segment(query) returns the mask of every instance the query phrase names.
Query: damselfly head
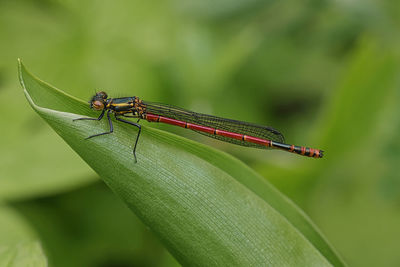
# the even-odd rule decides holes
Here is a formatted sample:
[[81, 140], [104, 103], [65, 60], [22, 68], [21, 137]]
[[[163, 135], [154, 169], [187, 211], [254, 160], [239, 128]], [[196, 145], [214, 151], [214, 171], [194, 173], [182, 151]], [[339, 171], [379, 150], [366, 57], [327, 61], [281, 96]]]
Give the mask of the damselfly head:
[[90, 103], [90, 107], [95, 110], [103, 110], [105, 106], [107, 98], [108, 97], [106, 93], [102, 91], [101, 91], [99, 92], [98, 92], [94, 95], [89, 103]]

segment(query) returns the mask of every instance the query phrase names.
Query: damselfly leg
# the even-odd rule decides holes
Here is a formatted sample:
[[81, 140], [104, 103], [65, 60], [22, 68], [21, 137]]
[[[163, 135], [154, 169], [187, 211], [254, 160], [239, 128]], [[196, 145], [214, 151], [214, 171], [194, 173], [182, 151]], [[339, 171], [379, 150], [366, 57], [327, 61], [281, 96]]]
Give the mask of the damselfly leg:
[[104, 109], [98, 118], [95, 118], [85, 117], [74, 119], [73, 120], [73, 121], [82, 120], [96, 120], [100, 121], [103, 117], [105, 113], [105, 111]]
[[138, 118], [137, 122], [138, 124], [141, 118], [139, 117], [137, 116], [139, 115], [130, 115], [132, 116], [125, 114], [123, 114], [124, 117], [131, 118]]
[[[136, 153], [136, 149], [139, 138], [141, 131], [141, 125], [137, 123], [132, 122], [119, 118], [115, 113], [115, 119], [122, 122], [132, 125], [138, 128], [138, 132], [133, 150], [133, 154], [135, 159], [135, 162], [137, 162]], [[110, 129], [108, 132], [105, 132], [89, 136], [90, 137], [85, 138], [86, 140], [95, 137], [99, 136], [113, 133], [114, 130], [110, 115], [112, 112], [112, 110], [108, 110], [107, 113], [107, 117]], [[105, 111], [104, 109], [103, 111], [98, 118], [89, 118], [85, 117], [72, 120], [74, 121], [79, 120], [95, 120], [99, 121], [104, 117]], [[127, 117], [133, 117], [135, 116], [124, 116]]]
[[137, 162], [136, 153], [136, 149], [140, 134], [141, 134], [141, 126], [140, 124], [125, 120], [120, 118], [116, 115], [115, 116], [116, 120], [129, 124], [138, 128], [138, 132], [135, 143], [133, 150], [133, 154], [135, 159], [135, 162]]
[[[113, 133], [113, 125], [110, 116], [111, 110], [108, 110], [107, 113], [107, 118], [109, 123], [110, 129], [108, 132], [105, 132], [89, 136], [90, 137], [85, 138], [86, 140], [91, 138], [99, 136], [108, 134]], [[98, 118], [85, 118], [87, 117], [75, 119], [72, 121], [81, 120], [95, 120], [100, 121], [104, 115], [105, 111], [104, 110]]]
[[112, 110], [108, 110], [107, 113], [107, 117], [110, 129], [108, 132], [99, 133], [99, 134], [92, 135], [86, 138], [87, 139], [88, 139], [99, 136], [113, 133], [113, 126], [110, 115], [111, 111]]

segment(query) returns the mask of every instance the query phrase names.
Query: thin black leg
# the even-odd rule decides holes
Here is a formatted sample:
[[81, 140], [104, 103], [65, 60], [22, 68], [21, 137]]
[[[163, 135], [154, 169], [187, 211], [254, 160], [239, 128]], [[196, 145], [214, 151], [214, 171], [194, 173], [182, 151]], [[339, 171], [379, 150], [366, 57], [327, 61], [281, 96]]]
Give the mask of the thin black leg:
[[108, 110], [107, 114], [107, 118], [109, 123], [110, 129], [108, 132], [99, 133], [99, 134], [92, 135], [86, 138], [86, 140], [91, 138], [99, 136], [108, 134], [113, 133], [113, 125], [111, 120], [110, 115], [111, 110]]
[[138, 132], [135, 143], [133, 151], [133, 154], [135, 159], [135, 163], [137, 162], [136, 153], [136, 149], [140, 134], [141, 134], [141, 125], [130, 121], [125, 120], [120, 118], [115, 115], [116, 120], [132, 125], [138, 128]]
[[123, 117], [132, 118], [138, 118], [138, 115], [132, 115], [126, 114], [122, 114]]
[[137, 122], [135, 123], [139, 123], [139, 122], [141, 118], [139, 117], [138, 116], [138, 115], [129, 116], [129, 115], [124, 114], [121, 116], [129, 118], [138, 118]]
[[105, 113], [105, 111], [104, 109], [98, 118], [91, 118], [85, 117], [74, 119], [73, 120], [73, 121], [80, 120], [96, 120], [100, 121], [103, 117]]

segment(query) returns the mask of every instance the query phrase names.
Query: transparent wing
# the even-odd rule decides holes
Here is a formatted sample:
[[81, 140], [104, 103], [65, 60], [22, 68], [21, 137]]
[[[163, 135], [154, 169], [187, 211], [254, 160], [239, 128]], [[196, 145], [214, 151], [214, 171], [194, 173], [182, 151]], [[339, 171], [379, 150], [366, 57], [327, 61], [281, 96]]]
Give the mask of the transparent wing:
[[[198, 113], [180, 108], [164, 104], [151, 102], [143, 101], [147, 113], [158, 115], [174, 119], [204, 126], [211, 127], [217, 129], [252, 136], [277, 142], [284, 143], [284, 136], [277, 130], [271, 127], [259, 125], [247, 122], [229, 119]], [[220, 140], [244, 146], [248, 146], [262, 148], [266, 148], [265, 146], [229, 138], [222, 136], [196, 131], [204, 135]]]

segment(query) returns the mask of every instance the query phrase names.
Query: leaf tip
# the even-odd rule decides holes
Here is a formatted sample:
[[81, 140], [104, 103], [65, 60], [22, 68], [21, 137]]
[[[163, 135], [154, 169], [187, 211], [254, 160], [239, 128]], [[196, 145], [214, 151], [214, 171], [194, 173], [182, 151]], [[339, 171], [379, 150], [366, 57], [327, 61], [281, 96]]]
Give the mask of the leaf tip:
[[24, 79], [24, 72], [26, 73], [27, 71], [20, 58], [17, 58], [18, 66], [18, 74], [20, 83], [23, 89], [25, 95], [29, 103], [32, 107], [34, 107], [36, 106], [29, 93], [26, 87]]
[[23, 76], [23, 72], [26, 71], [25, 66], [23, 64], [21, 59], [19, 58], [17, 59], [18, 65], [18, 75], [20, 83], [24, 90], [26, 90], [26, 89]]

